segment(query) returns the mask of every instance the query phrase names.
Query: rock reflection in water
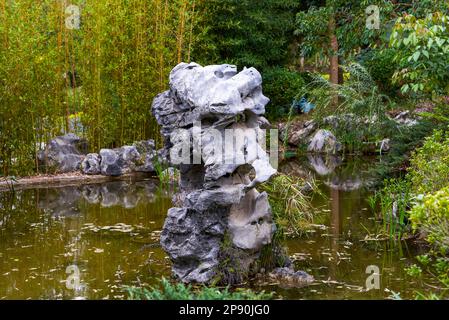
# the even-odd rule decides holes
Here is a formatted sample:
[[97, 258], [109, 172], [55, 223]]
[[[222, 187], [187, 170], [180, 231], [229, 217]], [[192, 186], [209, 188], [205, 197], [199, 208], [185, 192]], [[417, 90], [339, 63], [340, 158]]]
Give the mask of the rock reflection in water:
[[144, 181], [129, 183], [125, 181], [120, 181], [110, 182], [106, 184], [94, 184], [75, 187], [63, 187], [50, 190], [41, 196], [38, 203], [38, 207], [46, 212], [55, 216], [71, 216], [80, 214], [80, 200], [86, 201], [90, 204], [99, 204], [103, 207], [107, 208], [116, 206], [120, 206], [129, 209], [135, 208], [142, 201], [149, 203], [155, 201], [155, 193], [157, 186], [154, 181]]
[[[131, 286], [145, 283], [156, 286], [160, 277], [170, 275], [170, 268], [164, 252], [158, 245], [158, 235], [162, 227], [166, 213], [171, 204], [170, 198], [165, 188], [157, 186], [157, 181], [148, 180], [139, 182], [133, 181], [117, 181], [101, 184], [79, 186], [29, 189], [0, 193], [0, 299], [126, 299], [126, 294], [123, 290], [123, 285]], [[79, 271], [79, 287], [68, 287], [70, 276]], [[89, 226], [102, 229], [102, 232], [92, 232]]]
[[323, 183], [331, 189], [346, 191], [350, 191], [357, 190], [370, 185], [372, 180], [367, 173], [367, 166], [372, 163], [372, 159], [359, 159], [359, 161], [354, 161], [354, 159], [343, 159], [341, 155], [307, 154], [307, 156], [296, 161], [290, 161], [282, 166], [281, 171], [289, 175], [299, 176], [306, 179], [310, 179], [315, 178]]

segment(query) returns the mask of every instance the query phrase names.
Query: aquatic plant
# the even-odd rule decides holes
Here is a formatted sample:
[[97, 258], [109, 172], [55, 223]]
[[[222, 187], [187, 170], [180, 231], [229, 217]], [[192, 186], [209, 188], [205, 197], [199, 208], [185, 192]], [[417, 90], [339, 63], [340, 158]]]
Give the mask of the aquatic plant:
[[421, 277], [422, 273], [422, 269], [418, 266], [415, 264], [413, 264], [405, 268], [406, 273], [410, 276], [415, 278], [420, 277]]
[[230, 291], [228, 287], [221, 289], [214, 287], [208, 287], [204, 286], [200, 287], [194, 287], [181, 283], [173, 284], [165, 278], [160, 279], [161, 287], [159, 288], [150, 287], [149, 289], [140, 287], [125, 287], [124, 289], [128, 294], [128, 298], [131, 300], [267, 300], [272, 298], [272, 294], [268, 294], [263, 291], [259, 293], [254, 292], [249, 289], [237, 289], [234, 291]]
[[410, 184], [407, 180], [399, 179], [390, 179], [385, 181], [383, 189], [376, 191], [369, 202], [373, 210], [378, 210], [379, 212], [378, 218], [382, 221], [382, 233], [386, 235], [393, 240], [401, 240], [404, 232], [408, 231], [408, 221], [407, 219], [411, 201], [413, 196], [410, 189]]
[[438, 300], [447, 298], [447, 294], [449, 291], [449, 259], [444, 252], [431, 250], [427, 254], [418, 256], [415, 257], [420, 264], [413, 264], [405, 268], [406, 273], [411, 277], [416, 278], [421, 278], [425, 274], [439, 283], [439, 286], [431, 286], [434, 290], [431, 292], [416, 291], [415, 299], [422, 300]]
[[[374, 210], [378, 204], [385, 231], [392, 238], [399, 239], [403, 231], [408, 231], [408, 220], [411, 219], [414, 230], [421, 230], [428, 234], [432, 234], [432, 230], [440, 235], [436, 238], [441, 238], [444, 233], [449, 236], [449, 216], [445, 217], [445, 210], [449, 210], [442, 201], [446, 195], [444, 187], [448, 187], [449, 175], [449, 139], [444, 131], [436, 130], [431, 136], [426, 138], [423, 145], [412, 153], [407, 175], [405, 177], [385, 180], [383, 189], [376, 192], [369, 202]], [[433, 241], [431, 236], [428, 240]]]
[[269, 201], [273, 212], [273, 216], [277, 226], [281, 231], [282, 234], [296, 236], [300, 235], [310, 228], [314, 224], [315, 212], [312, 202], [312, 196], [322, 195], [314, 180], [307, 181], [300, 178], [283, 174], [278, 174], [268, 182], [262, 185], [262, 190], [267, 192], [269, 196]]
[[382, 187], [383, 182], [391, 177], [404, 178], [406, 172], [406, 168], [409, 164], [409, 160], [413, 151], [420, 147], [423, 141], [427, 136], [431, 135], [435, 127], [435, 123], [423, 119], [414, 126], [408, 127], [403, 127], [391, 136], [390, 150], [387, 154], [383, 154], [381, 160], [375, 167], [370, 170], [375, 182], [373, 187]]

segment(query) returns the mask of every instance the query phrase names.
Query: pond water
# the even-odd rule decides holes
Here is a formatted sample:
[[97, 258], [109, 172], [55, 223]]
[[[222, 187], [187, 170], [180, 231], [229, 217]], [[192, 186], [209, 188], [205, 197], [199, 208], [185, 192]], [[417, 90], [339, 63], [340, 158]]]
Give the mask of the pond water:
[[[155, 285], [161, 276], [170, 277], [170, 263], [157, 241], [167, 210], [171, 205], [171, 196], [153, 180], [140, 181], [124, 181], [93, 185], [37, 189], [0, 193], [0, 299], [123, 299], [127, 297], [122, 286], [143, 285]], [[411, 244], [392, 245], [385, 241], [363, 241], [368, 232], [373, 234], [378, 226], [366, 200], [370, 193], [363, 186], [371, 181], [366, 171], [376, 159], [349, 160], [310, 158], [288, 162], [280, 170], [292, 175], [316, 177], [326, 197], [314, 196], [314, 205], [317, 211], [316, 228], [299, 238], [284, 241], [287, 251], [299, 269], [307, 271], [315, 277], [316, 281], [313, 285], [301, 288], [289, 288], [267, 283], [251, 284], [257, 290], [274, 291], [277, 298], [301, 299], [372, 299], [387, 298], [392, 294], [388, 290], [400, 293], [401, 298], [414, 298], [415, 291], [426, 292], [431, 289], [432, 279], [424, 278], [416, 281], [405, 274], [404, 267], [415, 262], [413, 256], [421, 249]], [[380, 288], [366, 291], [367, 266], [377, 266], [380, 272]], [[78, 273], [80, 280], [79, 285], [74, 279]]]

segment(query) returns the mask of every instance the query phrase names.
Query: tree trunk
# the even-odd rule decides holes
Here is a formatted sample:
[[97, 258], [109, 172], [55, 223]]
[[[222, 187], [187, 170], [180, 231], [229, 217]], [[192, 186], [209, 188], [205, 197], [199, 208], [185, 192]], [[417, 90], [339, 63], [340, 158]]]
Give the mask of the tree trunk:
[[[328, 28], [330, 44], [330, 58], [329, 56], [330, 64], [330, 68], [329, 72], [330, 78], [330, 82], [335, 85], [338, 85], [339, 81], [339, 61], [338, 52], [339, 48], [338, 41], [336, 35], [336, 24], [334, 12], [332, 12], [329, 21]], [[335, 94], [332, 100], [332, 106], [335, 107], [338, 105], [338, 96], [339, 95]]]

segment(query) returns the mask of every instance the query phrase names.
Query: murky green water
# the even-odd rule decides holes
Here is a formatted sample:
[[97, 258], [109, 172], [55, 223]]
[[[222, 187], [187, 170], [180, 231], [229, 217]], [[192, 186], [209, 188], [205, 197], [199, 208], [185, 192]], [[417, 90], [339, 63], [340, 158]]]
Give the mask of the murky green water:
[[[171, 274], [163, 251], [158, 244], [157, 232], [161, 230], [167, 209], [171, 206], [171, 198], [159, 191], [154, 181], [142, 181], [133, 183], [115, 182], [105, 184], [53, 189], [39, 189], [0, 194], [0, 299], [45, 299], [85, 297], [91, 299], [119, 299], [126, 298], [121, 288], [124, 285], [154, 283], [157, 277]], [[68, 277], [75, 274], [70, 266], [79, 268], [80, 284], [78, 290], [75, 282]]]
[[[160, 277], [170, 275], [170, 267], [168, 259], [158, 244], [158, 233], [162, 227], [166, 212], [171, 205], [170, 195], [157, 187], [157, 182], [150, 180], [137, 182], [115, 182], [99, 185], [28, 190], [0, 193], [0, 299], [124, 299], [127, 295], [122, 291], [123, 286], [155, 284]], [[327, 199], [315, 198], [315, 205], [319, 213], [316, 223], [321, 226], [299, 239], [285, 241], [288, 252], [295, 261], [297, 267], [312, 274], [317, 280], [314, 285], [302, 288], [284, 288], [274, 284], [255, 285], [257, 289], [276, 292], [277, 297], [296, 299], [363, 299], [386, 298], [392, 294], [385, 289], [400, 293], [402, 298], [414, 298], [416, 289], [422, 292], [430, 290], [431, 279], [414, 280], [404, 273], [403, 267], [413, 262], [412, 256], [420, 249], [410, 244], [391, 246], [388, 242], [362, 241], [369, 230], [373, 233], [377, 225], [365, 199], [369, 195], [362, 186], [370, 180], [365, 171], [370, 166], [369, 161], [332, 162], [327, 160], [308, 159], [306, 166], [303, 162], [290, 162], [281, 169], [287, 173], [318, 177]], [[369, 266], [377, 266], [381, 273], [379, 289], [365, 290], [365, 283], [368, 276], [365, 269]], [[79, 271], [80, 281], [78, 286], [73, 276]]]

